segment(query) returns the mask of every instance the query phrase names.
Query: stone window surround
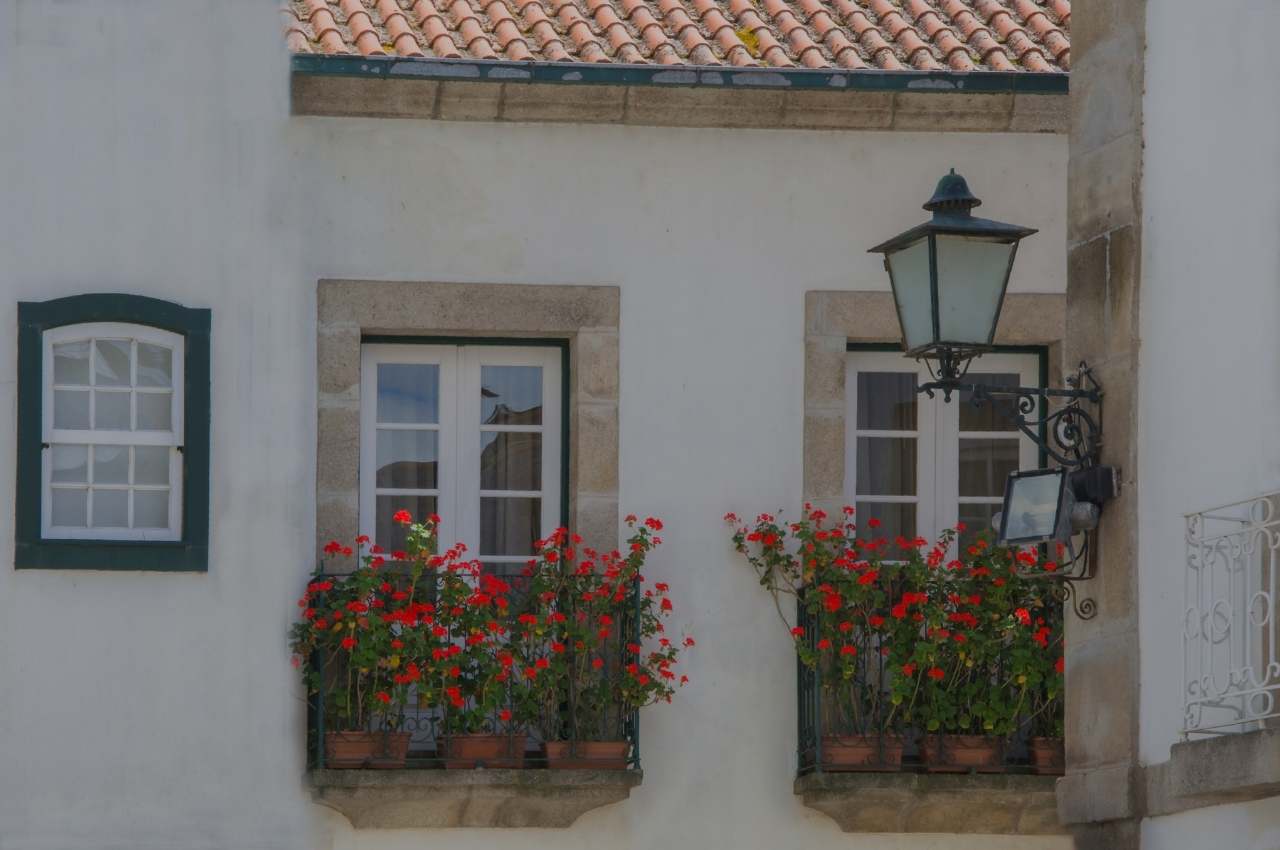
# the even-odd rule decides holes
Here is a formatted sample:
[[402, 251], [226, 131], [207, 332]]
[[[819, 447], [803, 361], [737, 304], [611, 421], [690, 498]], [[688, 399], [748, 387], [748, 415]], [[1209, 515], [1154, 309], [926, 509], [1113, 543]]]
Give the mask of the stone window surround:
[[559, 338], [569, 340], [570, 368], [569, 477], [569, 524], [592, 544], [609, 549], [618, 545], [618, 348], [620, 293], [617, 287], [510, 284], [320, 280], [317, 287], [317, 552], [328, 539], [351, 540], [358, 534], [360, 345], [363, 336], [428, 336], [512, 338]]
[[[830, 815], [845, 832], [898, 833], [936, 831], [976, 834], [1062, 834], [1055, 810], [1054, 777], [1038, 776], [977, 775], [960, 777], [892, 774], [813, 774], [796, 779], [794, 790], [806, 806]], [[846, 421], [846, 364], [849, 343], [900, 343], [900, 326], [890, 291], [808, 291], [805, 298], [803, 498], [835, 516], [845, 503], [844, 488]], [[1065, 296], [1061, 294], [1012, 294], [1006, 297], [996, 337], [997, 345], [1047, 345], [1051, 376], [1061, 373], [1061, 341], [1065, 335]]]
[[[364, 337], [457, 337], [568, 340], [570, 373], [564, 392], [569, 393], [569, 522], [592, 546], [614, 548], [618, 538], [619, 335], [620, 293], [618, 287], [509, 284], [319, 280], [317, 287], [317, 552], [329, 539], [350, 540], [358, 534], [361, 346]], [[567, 827], [584, 812], [625, 799], [642, 778], [641, 771], [384, 771], [316, 770], [308, 776], [314, 800], [344, 814], [356, 828], [453, 827]]]

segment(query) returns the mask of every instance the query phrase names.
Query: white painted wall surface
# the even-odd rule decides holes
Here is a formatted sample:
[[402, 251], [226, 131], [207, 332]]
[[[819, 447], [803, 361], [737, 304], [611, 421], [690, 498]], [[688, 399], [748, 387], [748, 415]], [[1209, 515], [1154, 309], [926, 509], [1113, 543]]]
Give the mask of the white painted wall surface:
[[[522, 848], [876, 848], [1068, 848], [1067, 839], [847, 835], [793, 796], [794, 659], [769, 603], [727, 545], [722, 513], [795, 506], [800, 497], [804, 291], [887, 286], [866, 247], [916, 221], [937, 177], [954, 165], [987, 203], [982, 212], [1042, 228], [1019, 255], [1016, 290], [1064, 289], [1065, 138], [1031, 136], [835, 134], [287, 119], [286, 64], [272, 2], [211, 3], [0, 0], [0, 328], [14, 328], [16, 302], [98, 290], [140, 293], [213, 308], [213, 450], [211, 571], [206, 575], [12, 571], [13, 485], [0, 485], [0, 849], [11, 850], [178, 848]], [[642, 714], [645, 782], [627, 802], [589, 813], [570, 830], [353, 831], [341, 817], [310, 803], [302, 782], [302, 712], [283, 637], [312, 556], [315, 424], [315, 281], [321, 277], [610, 284], [622, 286], [622, 507], [667, 519], [666, 546], [650, 572], [674, 585], [678, 625], [689, 625], [700, 641], [687, 662], [693, 682], [673, 705]], [[15, 444], [15, 351], [0, 344], [0, 447]], [[13, 450], [0, 450], [0, 483], [13, 481]]]
[[[1274, 106], [1280, 68], [1263, 58], [1270, 36], [1280, 24], [1280, 5], [1264, 0], [1233, 0], [1215, 5], [1214, 15], [1232, 22], [1229, 28], [1207, 27], [1193, 2], [1147, 3], [1144, 211], [1139, 439], [1141, 695], [1141, 759], [1148, 764], [1165, 761], [1182, 728], [1182, 632], [1185, 513], [1280, 490], [1280, 333], [1280, 193], [1280, 112]], [[1219, 806], [1146, 822], [1142, 846], [1156, 850], [1198, 850], [1212, 845], [1253, 850], [1280, 849], [1280, 807], [1273, 799], [1245, 805]], [[1192, 54], [1213, 60], [1187, 62]]]

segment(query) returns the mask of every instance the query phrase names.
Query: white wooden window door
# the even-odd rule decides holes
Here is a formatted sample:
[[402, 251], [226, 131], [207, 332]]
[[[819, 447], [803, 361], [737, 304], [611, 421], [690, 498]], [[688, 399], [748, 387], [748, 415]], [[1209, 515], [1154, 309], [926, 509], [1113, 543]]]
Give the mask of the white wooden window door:
[[518, 574], [533, 552], [533, 543], [561, 523], [562, 426], [560, 349], [522, 346], [377, 344], [364, 346], [362, 359], [361, 496], [361, 529], [390, 553], [403, 546], [403, 530], [390, 519], [403, 508], [417, 519], [434, 512], [441, 515], [440, 544], [466, 543], [469, 557], [480, 559], [499, 573]]
[[[998, 512], [1008, 472], [1038, 466], [1038, 448], [1001, 412], [1014, 410], [1015, 401], [1001, 401], [974, 408], [967, 393], [954, 394], [949, 404], [938, 394], [932, 399], [918, 393], [917, 388], [931, 379], [926, 368], [896, 352], [853, 351], [848, 354], [845, 494], [854, 505], [861, 535], [872, 536], [867, 523], [872, 517], [882, 523], [873, 536], [934, 538], [940, 531], [962, 521], [967, 527], [964, 543], [990, 527], [992, 515]], [[995, 352], [976, 361], [965, 380], [977, 384], [1035, 386], [1039, 384], [1039, 355]]]

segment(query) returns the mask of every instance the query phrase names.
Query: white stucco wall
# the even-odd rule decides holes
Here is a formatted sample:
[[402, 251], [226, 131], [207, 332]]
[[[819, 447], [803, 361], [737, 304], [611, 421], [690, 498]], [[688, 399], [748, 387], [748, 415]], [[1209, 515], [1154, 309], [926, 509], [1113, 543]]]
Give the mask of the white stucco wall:
[[[808, 289], [885, 288], [884, 275], [866, 247], [916, 221], [938, 175], [955, 165], [996, 217], [1042, 228], [1018, 255], [1015, 290], [1063, 290], [1066, 139], [1046, 136], [835, 134], [287, 119], [286, 64], [272, 4], [0, 0], [0, 329], [15, 327], [15, 302], [98, 290], [146, 294], [213, 309], [213, 462], [210, 572], [204, 575], [12, 571], [13, 449], [0, 455], [0, 848], [446, 848], [878, 848], [1067, 848], [1066, 839], [850, 836], [793, 797], [794, 659], [767, 600], [727, 546], [722, 513], [796, 506], [801, 488], [803, 293]], [[665, 517], [667, 546], [650, 573], [674, 585], [678, 617], [700, 640], [687, 662], [693, 683], [673, 705], [642, 714], [645, 781], [628, 802], [590, 813], [570, 830], [353, 831], [340, 816], [309, 803], [302, 781], [302, 713], [283, 637], [313, 555], [315, 410], [315, 281], [321, 277], [610, 284], [621, 286], [621, 496], [623, 509]], [[15, 445], [15, 350], [0, 344], [0, 447]]]
[[[1280, 428], [1280, 281], [1280, 113], [1273, 107], [1280, 69], [1264, 59], [1270, 36], [1280, 24], [1280, 5], [1254, 0], [1234, 0], [1216, 5], [1214, 15], [1232, 22], [1229, 28], [1207, 27], [1193, 3], [1147, 3], [1144, 210], [1139, 439], [1141, 694], [1141, 757], [1146, 764], [1164, 761], [1180, 735], [1182, 717], [1183, 514], [1280, 489], [1280, 459], [1275, 436]], [[1280, 845], [1280, 808], [1272, 801], [1197, 810], [1144, 824], [1144, 849], [1202, 848], [1219, 842], [1243, 850], [1273, 850]], [[1192, 54], [1212, 60], [1187, 62]]]

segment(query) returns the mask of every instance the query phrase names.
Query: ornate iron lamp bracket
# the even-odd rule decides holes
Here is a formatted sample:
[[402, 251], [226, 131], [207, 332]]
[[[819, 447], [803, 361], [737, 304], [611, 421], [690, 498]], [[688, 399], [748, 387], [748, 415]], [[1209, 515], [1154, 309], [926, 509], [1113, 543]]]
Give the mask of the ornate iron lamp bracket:
[[[1012, 400], [1016, 402], [1013, 416], [1002, 406], [993, 406], [1056, 463], [1071, 470], [1084, 469], [1097, 463], [1101, 448], [1101, 410], [1102, 394], [1087, 364], [1081, 362], [1075, 374], [1067, 378], [1068, 388], [1004, 387], [962, 382], [969, 365], [959, 368], [941, 358], [934, 380], [919, 387], [918, 392], [934, 397], [937, 392], [942, 392], [947, 403], [955, 392], [968, 393], [968, 403], [976, 408], [995, 401]], [[1068, 402], [1055, 410], [1045, 410], [1044, 402], [1065, 398]], [[1087, 402], [1093, 410], [1084, 409]]]

